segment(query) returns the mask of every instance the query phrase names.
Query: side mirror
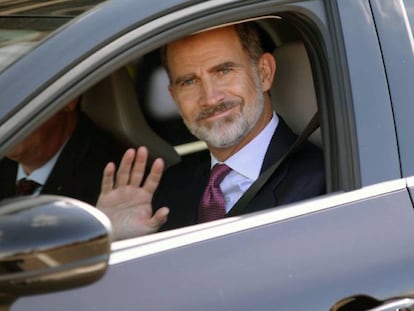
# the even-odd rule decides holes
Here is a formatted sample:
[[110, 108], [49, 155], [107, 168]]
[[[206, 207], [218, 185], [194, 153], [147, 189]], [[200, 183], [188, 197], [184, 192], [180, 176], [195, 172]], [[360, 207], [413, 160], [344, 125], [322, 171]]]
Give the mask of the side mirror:
[[11, 303], [20, 296], [37, 294], [73, 288], [89, 284], [96, 281], [104, 275], [109, 261], [112, 231], [110, 222], [106, 216], [95, 208], [77, 200], [56, 196], [39, 196], [37, 197], [23, 197], [0, 202], [0, 310], [7, 310]]

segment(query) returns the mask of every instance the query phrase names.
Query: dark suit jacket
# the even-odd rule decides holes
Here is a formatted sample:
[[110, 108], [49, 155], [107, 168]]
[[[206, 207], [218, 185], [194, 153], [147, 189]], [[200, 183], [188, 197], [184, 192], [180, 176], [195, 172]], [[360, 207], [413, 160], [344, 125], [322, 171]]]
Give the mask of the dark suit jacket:
[[[298, 152], [284, 162], [272, 177], [246, 207], [245, 212], [252, 212], [309, 198], [325, 193], [325, 179], [323, 155], [320, 149], [310, 143], [304, 143]], [[163, 226], [163, 230], [181, 227], [196, 223], [199, 202], [208, 181], [210, 170], [210, 154], [206, 152], [195, 156], [189, 161], [184, 161], [168, 169], [164, 175], [153, 201], [154, 208], [165, 206], [171, 208], [167, 223]], [[272, 138], [264, 159], [261, 171], [262, 172], [282, 157], [297, 138], [280, 117], [278, 126]], [[255, 160], [254, 154], [251, 161]]]
[[[50, 194], [61, 195], [78, 199], [86, 202], [92, 205], [95, 205], [100, 192], [101, 180], [104, 167], [108, 162], [112, 161], [118, 164], [126, 148], [113, 138], [110, 134], [105, 132], [100, 129], [90, 120], [85, 115], [81, 114], [77, 128], [65, 146], [47, 180], [41, 192], [44, 194]], [[0, 162], [0, 199], [2, 199], [14, 196], [17, 170], [17, 163], [4, 157]]]

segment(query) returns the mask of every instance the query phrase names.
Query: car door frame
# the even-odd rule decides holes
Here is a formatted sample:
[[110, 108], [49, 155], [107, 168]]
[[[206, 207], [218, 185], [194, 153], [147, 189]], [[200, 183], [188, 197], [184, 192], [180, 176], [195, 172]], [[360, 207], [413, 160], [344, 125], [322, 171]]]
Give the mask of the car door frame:
[[410, 176], [414, 175], [414, 150], [412, 136], [413, 129], [412, 122], [414, 118], [414, 111], [412, 108], [412, 99], [414, 95], [412, 84], [414, 80], [414, 39], [413, 35], [414, 23], [414, 16], [411, 16], [411, 25], [406, 6], [410, 6], [412, 11], [414, 7], [411, 1], [405, 3], [401, 0], [393, 1], [375, 0], [371, 0], [371, 6], [374, 14], [375, 22], [378, 32], [378, 36], [384, 61], [384, 66], [386, 71], [392, 105], [392, 110], [395, 120], [402, 174], [404, 176]]
[[[44, 62], [36, 66], [45, 53], [65, 42], [65, 37], [101, 21], [98, 12], [105, 17], [109, 9], [122, 12], [122, 5], [110, 1], [108, 7], [103, 6], [89, 13], [94, 17], [88, 22], [79, 18], [34, 50], [32, 59], [24, 57], [8, 70], [0, 74], [0, 87], [5, 90], [0, 95], [0, 102], [10, 99], [14, 104], [11, 119], [0, 125], [0, 136], [3, 140], [0, 146], [0, 155], [37, 126], [44, 119], [60, 109], [68, 100], [81, 93], [107, 74], [157, 46], [178, 37], [182, 31], [191, 32], [219, 23], [224, 23], [238, 19], [268, 14], [269, 9], [297, 12], [309, 26], [309, 37], [319, 38], [323, 46], [308, 44], [311, 62], [318, 85], [317, 94], [323, 117], [322, 124], [328, 185], [328, 191], [350, 190], [371, 184], [400, 177], [398, 153], [388, 93], [379, 91], [381, 95], [362, 89], [358, 82], [368, 78], [359, 71], [361, 62], [367, 63], [369, 72], [375, 72], [375, 81], [370, 84], [371, 88], [381, 90], [387, 85], [373, 20], [369, 6], [364, 3], [361, 11], [359, 0], [328, 2], [325, 9], [319, 0], [286, 2], [278, 0], [260, 1], [250, 1], [241, 7], [239, 1], [217, 0], [197, 4], [188, 9], [184, 8], [162, 16], [157, 16], [151, 21], [135, 21], [123, 31], [124, 23], [99, 35], [101, 42], [98, 49], [88, 45], [71, 59], [63, 60], [52, 73], [42, 74], [39, 84], [44, 84], [30, 91], [26, 87], [13, 98], [16, 88], [16, 80], [20, 74], [23, 85], [35, 75], [42, 72]], [[379, 117], [374, 126], [367, 126], [372, 115], [363, 103], [375, 102]], [[354, 40], [351, 35], [355, 27], [366, 29]], [[372, 42], [362, 52], [358, 44]], [[27, 77], [20, 72], [27, 72], [30, 68], [34, 72]], [[126, 1], [131, 5], [139, 6], [135, 1]], [[212, 18], [208, 12], [220, 12]], [[103, 36], [110, 34], [110, 43]], [[133, 20], [128, 14], [126, 20]], [[354, 26], [349, 30], [349, 23]], [[383, 144], [389, 146], [384, 150]]]

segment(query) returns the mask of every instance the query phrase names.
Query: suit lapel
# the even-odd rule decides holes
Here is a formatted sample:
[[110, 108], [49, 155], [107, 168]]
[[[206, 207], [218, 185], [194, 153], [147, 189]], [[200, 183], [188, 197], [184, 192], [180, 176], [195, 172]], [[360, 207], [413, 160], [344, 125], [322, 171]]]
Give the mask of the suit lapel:
[[[202, 153], [191, 156], [181, 163], [168, 169], [163, 177], [160, 186], [155, 195], [154, 202], [156, 208], [166, 205], [171, 209], [167, 224], [163, 225], [163, 230], [171, 229], [191, 225], [196, 223], [199, 203], [208, 181], [210, 168], [210, 156], [207, 151]], [[181, 189], [177, 192], [179, 185], [181, 185]]]
[[273, 135], [265, 156], [262, 167], [261, 172], [262, 173], [268, 168], [276, 162], [283, 157], [289, 148], [294, 142], [297, 136], [289, 129], [284, 121], [279, 116], [279, 122], [277, 127]]
[[75, 161], [73, 152], [62, 152], [62, 157], [59, 158], [51, 172], [43, 188], [42, 189], [41, 193], [52, 193], [58, 195], [63, 195], [67, 193], [69, 189], [70, 185], [68, 181], [72, 180], [72, 175], [76, 166], [73, 161]]
[[194, 171], [191, 179], [187, 179], [192, 181], [190, 186], [188, 189], [189, 197], [187, 202], [190, 203], [187, 205], [188, 209], [188, 213], [185, 214], [188, 215], [188, 222], [194, 225], [197, 221], [198, 213], [198, 207], [200, 203], [200, 200], [205, 189], [207, 185], [210, 173], [210, 159], [209, 156], [207, 161], [207, 159], [199, 164]]
[[[285, 154], [296, 139], [296, 135], [289, 129], [283, 119], [279, 117], [279, 123], [273, 135], [265, 156], [261, 170], [261, 174], [269, 168], [273, 164], [280, 160]], [[288, 163], [284, 163], [284, 165], [280, 166], [277, 171], [273, 176], [263, 187], [259, 192], [261, 194], [256, 196], [247, 206], [245, 211], [250, 212], [277, 205], [277, 197], [275, 193], [277, 188], [287, 175]]]
[[85, 156], [91, 142], [83, 137], [87, 131], [88, 124], [82, 115], [79, 119], [77, 128], [66, 144], [60, 155], [43, 188], [41, 193], [51, 193], [59, 195], [71, 196], [75, 196], [75, 189], [80, 186], [76, 182], [76, 180], [73, 176], [77, 174], [76, 170], [82, 169], [79, 165], [79, 163]]

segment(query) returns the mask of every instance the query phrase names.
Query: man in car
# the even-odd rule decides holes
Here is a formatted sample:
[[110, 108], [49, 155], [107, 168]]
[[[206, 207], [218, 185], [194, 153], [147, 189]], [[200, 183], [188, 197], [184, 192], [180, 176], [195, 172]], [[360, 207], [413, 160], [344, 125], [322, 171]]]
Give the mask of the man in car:
[[100, 190], [100, 180], [102, 171], [108, 161], [114, 160], [118, 163], [127, 148], [123, 146], [107, 133], [100, 129], [85, 115], [80, 110], [79, 104], [80, 98], [76, 98], [69, 103], [60, 111], [34, 131], [7, 154], [5, 158], [0, 160], [0, 200], [18, 195], [41, 194], [52, 194], [72, 197], [86, 202], [95, 206]]
[[[126, 153], [115, 177], [115, 165], [109, 164], [105, 169], [98, 207], [108, 215], [114, 224], [116, 238], [125, 238], [221, 218], [227, 214], [242, 195], [265, 170], [283, 156], [295, 140], [295, 136], [280, 117], [273, 110], [269, 93], [276, 70], [276, 62], [272, 54], [263, 51], [257, 26], [253, 23], [245, 23], [201, 32], [168, 44], [164, 49], [163, 56], [170, 82], [169, 90], [179, 109], [184, 122], [194, 135], [207, 143], [210, 155], [191, 163], [184, 162], [170, 168], [163, 174], [163, 162], [159, 158], [154, 162], [148, 176], [144, 181], [144, 170], [148, 155], [147, 149], [130, 150]], [[304, 143], [294, 156], [289, 157], [249, 204], [243, 212], [251, 212], [316, 196], [325, 193], [324, 165], [321, 151], [310, 143]]]

